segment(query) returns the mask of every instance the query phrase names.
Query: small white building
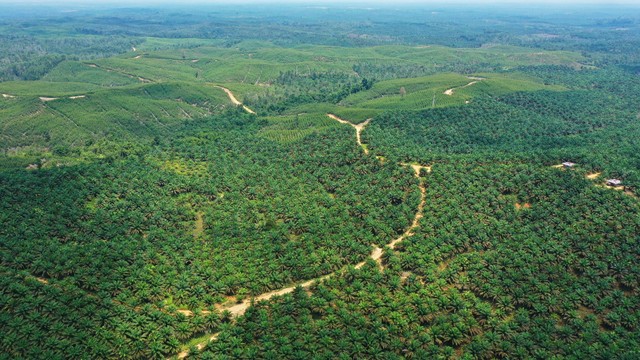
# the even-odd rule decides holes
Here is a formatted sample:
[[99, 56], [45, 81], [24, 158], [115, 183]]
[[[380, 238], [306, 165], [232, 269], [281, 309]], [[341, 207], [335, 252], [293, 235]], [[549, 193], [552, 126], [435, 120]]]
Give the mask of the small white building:
[[572, 167], [576, 166], [576, 164], [571, 162], [563, 162], [562, 165], [565, 168], [572, 168]]
[[606, 185], [609, 186], [615, 187], [620, 186], [622, 185], [622, 181], [618, 179], [609, 179], [606, 181]]

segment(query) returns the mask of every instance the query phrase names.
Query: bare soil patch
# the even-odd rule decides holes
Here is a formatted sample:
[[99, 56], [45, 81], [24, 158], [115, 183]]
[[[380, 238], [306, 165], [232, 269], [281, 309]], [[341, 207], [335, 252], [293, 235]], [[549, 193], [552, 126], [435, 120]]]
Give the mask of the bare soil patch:
[[530, 209], [531, 208], [531, 204], [530, 203], [526, 203], [520, 204], [521, 203], [517, 203], [514, 205], [516, 210], [526, 209]]
[[193, 233], [194, 238], [197, 238], [201, 236], [203, 232], [204, 228], [203, 214], [202, 212], [198, 212], [196, 216], [195, 225], [195, 227]]
[[445, 90], [445, 91], [443, 94], [450, 96], [452, 96], [453, 95], [455, 90], [465, 88], [473, 85], [485, 79], [481, 78], [467, 77], [470, 79], [478, 79], [473, 81], [463, 86], [458, 87]]

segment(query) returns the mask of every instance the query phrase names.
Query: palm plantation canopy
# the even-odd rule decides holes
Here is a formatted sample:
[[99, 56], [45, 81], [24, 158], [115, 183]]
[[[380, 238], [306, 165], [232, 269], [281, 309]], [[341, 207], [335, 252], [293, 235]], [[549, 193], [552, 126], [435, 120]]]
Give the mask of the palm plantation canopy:
[[0, 6], [0, 305], [0, 359], [145, 359], [149, 358], [240, 359], [482, 359], [505, 358], [632, 359], [640, 352], [640, 207], [640, 122], [640, 19], [635, 7], [573, 8], [573, 12], [530, 10], [419, 6], [363, 9], [334, 5], [322, 8], [218, 5], [94, 8]]

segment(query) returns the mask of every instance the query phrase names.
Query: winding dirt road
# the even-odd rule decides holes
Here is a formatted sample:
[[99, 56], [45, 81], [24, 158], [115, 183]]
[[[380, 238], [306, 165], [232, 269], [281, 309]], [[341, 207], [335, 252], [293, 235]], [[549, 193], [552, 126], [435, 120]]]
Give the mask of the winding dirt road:
[[256, 112], [251, 109], [238, 100], [234, 95], [231, 90], [221, 86], [214, 86], [217, 88], [221, 89], [226, 93], [230, 100], [233, 104], [238, 106], [242, 106], [245, 111], [252, 114], [256, 114]]
[[401, 165], [406, 166], [410, 166], [414, 170], [416, 178], [420, 180], [419, 186], [421, 194], [421, 198], [414, 218], [412, 223], [403, 234], [399, 237], [390, 242], [387, 246], [392, 249], [395, 249], [396, 245], [408, 237], [414, 235], [414, 231], [419, 225], [419, 220], [423, 217], [423, 213], [424, 207], [426, 203], [426, 189], [423, 178], [419, 175], [423, 169], [430, 174], [431, 171], [431, 166], [424, 166], [416, 164], [409, 164], [401, 163]]
[[[423, 178], [419, 176], [421, 171], [424, 168], [427, 172], [431, 172], [431, 167], [414, 164], [401, 163], [402, 166], [409, 166], [415, 171], [415, 175], [420, 181], [419, 187], [421, 194], [421, 198], [415, 215], [411, 225], [407, 228], [403, 234], [386, 245], [391, 249], [395, 249], [396, 245], [405, 239], [415, 234], [414, 231], [419, 225], [419, 221], [423, 216], [423, 212], [426, 201], [426, 188], [423, 182]], [[382, 263], [381, 258], [384, 250], [374, 245], [374, 249], [369, 257], [377, 262], [380, 268], [384, 270], [384, 266]], [[366, 261], [363, 261], [354, 267], [358, 269], [365, 265]]]
[[[221, 312], [227, 311], [231, 313], [233, 317], [238, 317], [244, 314], [253, 302], [268, 300], [276, 296], [284, 295], [293, 292], [297, 286], [306, 289], [315, 283], [323, 280], [335, 275], [338, 271], [291, 286], [259, 295], [253, 298], [246, 299], [239, 303], [219, 308]], [[415, 177], [419, 179], [420, 201], [412, 222], [403, 234], [389, 242], [387, 246], [392, 249], [395, 249], [396, 245], [405, 239], [413, 235], [415, 230], [419, 225], [419, 221], [423, 216], [423, 212], [426, 201], [426, 188], [424, 180], [420, 175], [423, 169], [430, 173], [432, 167], [415, 164], [400, 163], [401, 166], [410, 166], [414, 171]], [[355, 125], [332, 114], [326, 114], [331, 118], [341, 123], [350, 125], [356, 129], [356, 139], [358, 143], [363, 149], [364, 153], [368, 154], [367, 148], [361, 143], [360, 136], [361, 132], [372, 119], [369, 119], [362, 123]], [[382, 262], [383, 249], [374, 245], [369, 258], [377, 262], [380, 268], [384, 268]], [[206, 342], [200, 343], [194, 346], [201, 351], [208, 342], [216, 340], [219, 335], [219, 332], [208, 337]], [[181, 360], [189, 355], [188, 351], [182, 351], [176, 356]], [[227, 89], [220, 87], [228, 94], [235, 104], [237, 101], [231, 92]], [[359, 269], [365, 265], [366, 260], [355, 265], [355, 268]], [[186, 310], [179, 311], [188, 316], [192, 316], [193, 312]]]

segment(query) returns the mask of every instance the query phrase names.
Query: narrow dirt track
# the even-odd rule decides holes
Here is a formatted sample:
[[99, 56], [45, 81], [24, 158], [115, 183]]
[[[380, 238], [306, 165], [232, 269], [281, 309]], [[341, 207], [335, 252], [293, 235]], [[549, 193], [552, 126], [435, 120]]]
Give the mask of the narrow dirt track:
[[215, 86], [215, 87], [223, 90], [227, 95], [233, 104], [236, 105], [242, 106], [245, 111], [252, 114], [256, 114], [256, 112], [251, 109], [238, 100], [234, 95], [232, 91], [224, 87], [220, 86]]
[[362, 147], [365, 154], [369, 154], [369, 151], [366, 146], [362, 144], [361, 137], [361, 133], [364, 129], [370, 122], [372, 119], [370, 118], [363, 122], [357, 125], [350, 122], [346, 120], [342, 119], [337, 116], [333, 114], [327, 114], [327, 116], [343, 124], [346, 124], [352, 126], [356, 131], [356, 138], [357, 144], [361, 146]]
[[[239, 303], [222, 307], [218, 310], [222, 312], [227, 311], [234, 317], [242, 316], [247, 310], [253, 302], [268, 300], [276, 296], [284, 295], [292, 292], [298, 287], [306, 289], [315, 283], [333, 276], [339, 272], [335, 272], [291, 286], [259, 295], [252, 298], [246, 299]], [[430, 173], [432, 167], [415, 164], [400, 163], [401, 166], [410, 167], [414, 170], [415, 177], [419, 179], [419, 187], [421, 196], [419, 204], [412, 222], [403, 234], [389, 242], [387, 246], [392, 249], [395, 249], [396, 245], [405, 239], [413, 235], [415, 230], [419, 225], [419, 221], [423, 216], [423, 212], [426, 201], [426, 188], [424, 180], [420, 175], [423, 169]], [[355, 125], [332, 114], [326, 114], [331, 118], [341, 123], [350, 125], [356, 129], [356, 139], [358, 143], [363, 149], [364, 153], [368, 155], [368, 150], [362, 144], [360, 140], [360, 133], [371, 120], [369, 119], [362, 123]], [[383, 249], [374, 245], [369, 258], [377, 262], [380, 268], [384, 269], [382, 262]], [[216, 340], [220, 333], [218, 332], [210, 336], [206, 342], [205, 341], [194, 346], [201, 351], [208, 342]], [[232, 102], [240, 104], [229, 90], [221, 87], [230, 97]], [[180, 360], [188, 356], [188, 351], [182, 351], [177, 356]], [[179, 312], [188, 316], [193, 316], [193, 312], [189, 310], [180, 310]], [[366, 260], [355, 265], [356, 270], [362, 267], [366, 264]]]
[[[414, 231], [419, 225], [419, 221], [423, 216], [423, 212], [426, 201], [426, 188], [420, 175], [421, 170], [424, 169], [428, 172], [431, 172], [431, 167], [412, 164], [401, 163], [402, 166], [410, 166], [414, 171], [416, 176], [420, 181], [419, 187], [421, 194], [421, 198], [415, 215], [411, 225], [408, 227], [402, 235], [388, 243], [387, 246], [393, 250], [398, 243], [411, 236], [414, 235]], [[384, 250], [374, 245], [374, 249], [369, 257], [377, 262], [380, 268], [384, 270], [384, 266], [382, 263], [381, 258]], [[367, 262], [365, 261], [356, 265], [355, 268], [359, 269]]]
[[396, 245], [408, 237], [414, 235], [414, 230], [418, 227], [420, 219], [423, 217], [423, 213], [424, 207], [426, 203], [426, 188], [423, 180], [420, 176], [420, 174], [423, 169], [430, 173], [432, 167], [415, 164], [407, 164], [403, 163], [400, 165], [407, 166], [411, 166], [415, 173], [415, 176], [421, 181], [419, 186], [421, 194], [421, 198], [415, 216], [411, 225], [401, 236], [395, 239], [390, 243], [388, 245], [391, 249], [395, 249]]
[[470, 79], [477, 79], [479, 80], [475, 80], [463, 86], [458, 87], [449, 89], [446, 90], [443, 94], [450, 96], [452, 96], [453, 95], [455, 90], [460, 89], [462, 89], [473, 85], [484, 79], [470, 77]]
[[146, 78], [145, 78], [129, 73], [123, 71], [118, 69], [100, 66], [94, 63], [86, 63], [85, 65], [89, 66], [90, 67], [104, 70], [104, 71], [117, 73], [139, 81], [143, 83], [153, 83], [156, 81]]

